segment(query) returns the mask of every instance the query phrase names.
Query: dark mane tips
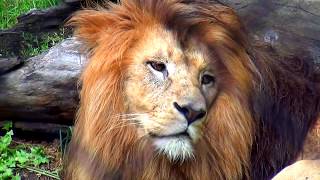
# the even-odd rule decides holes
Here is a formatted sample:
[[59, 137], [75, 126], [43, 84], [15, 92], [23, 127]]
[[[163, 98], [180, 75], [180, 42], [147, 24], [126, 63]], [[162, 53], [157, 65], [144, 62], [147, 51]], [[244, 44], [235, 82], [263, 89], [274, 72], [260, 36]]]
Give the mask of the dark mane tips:
[[263, 77], [272, 77], [264, 79], [260, 87], [256, 87], [252, 96], [252, 107], [255, 114], [255, 119], [258, 126], [256, 136], [251, 155], [252, 166], [251, 170], [252, 174], [252, 179], [269, 179], [285, 167], [292, 163], [297, 157], [302, 150], [304, 141], [308, 132], [316, 121], [320, 111], [320, 96], [318, 76], [315, 65], [311, 59], [306, 59], [302, 57], [292, 56], [284, 58], [277, 56], [274, 58], [255, 60], [265, 62], [258, 62], [258, 68]]

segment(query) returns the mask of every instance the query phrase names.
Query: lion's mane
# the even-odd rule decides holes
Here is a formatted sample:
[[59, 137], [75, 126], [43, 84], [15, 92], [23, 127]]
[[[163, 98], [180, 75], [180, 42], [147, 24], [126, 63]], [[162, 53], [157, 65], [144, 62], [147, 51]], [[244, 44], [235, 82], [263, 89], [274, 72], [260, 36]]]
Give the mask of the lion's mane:
[[[213, 179], [268, 179], [295, 160], [302, 149], [303, 143], [308, 131], [313, 125], [319, 113], [319, 88], [317, 84], [314, 66], [310, 61], [306, 61], [295, 58], [283, 59], [270, 58], [256, 49], [260, 49], [250, 43], [242, 26], [237, 16], [232, 9], [214, 2], [185, 0], [123, 0], [118, 5], [109, 3], [107, 8], [101, 8], [97, 10], [84, 10], [75, 14], [69, 22], [75, 29], [75, 35], [84, 42], [90, 53], [90, 59], [81, 77], [81, 100], [75, 124], [75, 129], [70, 146], [65, 171], [65, 179]], [[133, 126], [128, 125], [117, 115], [126, 111], [123, 87], [125, 79], [126, 69], [131, 64], [130, 49], [139, 39], [148, 26], [156, 23], [161, 24], [177, 35], [182, 44], [188, 37], [201, 34], [201, 41], [205, 42], [218, 57], [223, 82], [220, 88], [221, 93], [216, 100], [208, 116], [209, 120], [206, 126], [206, 135], [195, 148], [195, 159], [182, 163], [169, 162], [165, 157], [157, 156], [147, 140], [139, 140]]]

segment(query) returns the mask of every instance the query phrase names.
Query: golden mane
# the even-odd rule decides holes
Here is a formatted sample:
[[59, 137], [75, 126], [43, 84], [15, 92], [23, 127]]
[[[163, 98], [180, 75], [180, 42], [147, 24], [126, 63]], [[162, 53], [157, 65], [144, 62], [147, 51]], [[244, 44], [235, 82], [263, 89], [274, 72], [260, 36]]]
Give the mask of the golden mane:
[[[272, 140], [265, 140], [263, 136], [274, 130], [275, 116], [268, 116], [281, 93], [275, 92], [274, 87], [283, 88], [284, 91], [293, 86], [300, 89], [307, 89], [311, 87], [312, 80], [308, 80], [309, 76], [302, 74], [303, 83], [299, 83], [293, 80], [287, 84], [277, 81], [275, 77], [284, 74], [283, 69], [277, 68], [278, 63], [268, 62], [265, 57], [253, 51], [253, 47], [248, 41], [239, 19], [232, 9], [219, 4], [202, 0], [197, 1], [185, 0], [122, 0], [120, 4], [109, 3], [107, 8], [102, 8], [98, 10], [82, 10], [75, 14], [68, 23], [75, 28], [75, 36], [81, 39], [89, 50], [90, 54], [90, 59], [81, 77], [81, 101], [76, 120], [75, 129], [70, 146], [65, 172], [65, 179], [213, 179], [228, 179], [269, 178], [290, 162], [302, 148], [301, 142], [292, 148], [296, 151], [291, 154], [284, 143], [285, 139], [278, 139], [272, 135]], [[155, 155], [147, 140], [142, 140], [138, 138], [133, 126], [127, 124], [117, 115], [126, 112], [124, 89], [124, 83], [126, 71], [131, 62], [131, 50], [147, 28], [155, 24], [159, 24], [174, 32], [182, 43], [191, 36], [196, 36], [206, 43], [219, 59], [219, 66], [223, 79], [220, 93], [208, 115], [209, 120], [206, 126], [207, 135], [200, 141], [195, 150], [195, 159], [182, 164], [170, 162], [164, 157]], [[282, 109], [277, 112], [285, 122], [296, 122], [291, 116], [297, 115], [302, 110], [302, 97], [309, 93], [305, 91], [298, 94], [297, 109], [290, 109], [290, 113], [283, 117]], [[273, 155], [268, 153], [276, 151], [270, 147], [266, 148], [266, 142], [278, 144], [289, 155], [282, 159], [272, 159]], [[315, 120], [315, 116], [306, 115], [304, 125], [296, 136], [303, 142], [307, 132]], [[319, 112], [319, 95], [315, 95], [313, 99], [309, 101], [308, 107], [313, 106], [309, 114]], [[264, 107], [265, 101], [270, 101], [270, 106]], [[260, 158], [266, 151], [268, 156]], [[279, 104], [286, 108], [288, 104]], [[292, 135], [289, 131], [285, 136]], [[261, 160], [262, 165], [257, 164]], [[267, 114], [258, 115], [262, 112]]]

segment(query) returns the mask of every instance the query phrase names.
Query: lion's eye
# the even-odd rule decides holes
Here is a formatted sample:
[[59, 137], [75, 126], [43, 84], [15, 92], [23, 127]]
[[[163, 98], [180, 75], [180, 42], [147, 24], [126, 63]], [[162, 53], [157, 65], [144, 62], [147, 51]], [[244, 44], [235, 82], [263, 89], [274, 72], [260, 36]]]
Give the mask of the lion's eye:
[[151, 66], [154, 70], [161, 72], [164, 72], [166, 69], [166, 65], [164, 63], [155, 61], [148, 61], [147, 64]]
[[203, 85], [213, 84], [215, 81], [215, 77], [207, 74], [206, 74], [202, 76], [201, 83]]

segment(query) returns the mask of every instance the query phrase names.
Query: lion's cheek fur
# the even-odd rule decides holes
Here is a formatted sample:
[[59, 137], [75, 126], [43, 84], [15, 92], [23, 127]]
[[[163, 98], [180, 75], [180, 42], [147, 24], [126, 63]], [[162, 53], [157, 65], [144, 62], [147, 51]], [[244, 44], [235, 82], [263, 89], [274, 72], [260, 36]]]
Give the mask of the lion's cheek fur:
[[230, 179], [237, 179], [243, 176], [247, 176], [248, 170], [246, 169], [250, 166], [250, 162], [248, 160], [250, 156], [251, 147], [253, 139], [252, 140], [254, 126], [250, 112], [247, 104], [246, 104], [239, 99], [240, 98], [233, 95], [223, 94], [217, 98], [217, 100], [211, 115], [210, 120], [208, 123], [207, 132], [206, 132], [210, 137], [210, 144], [217, 152], [217, 159], [222, 172], [226, 175], [230, 175]]

